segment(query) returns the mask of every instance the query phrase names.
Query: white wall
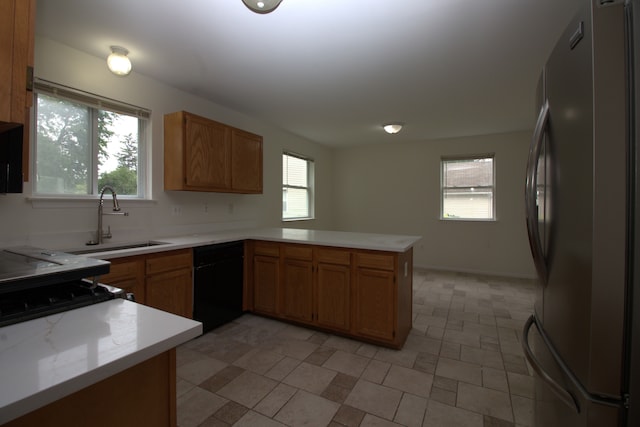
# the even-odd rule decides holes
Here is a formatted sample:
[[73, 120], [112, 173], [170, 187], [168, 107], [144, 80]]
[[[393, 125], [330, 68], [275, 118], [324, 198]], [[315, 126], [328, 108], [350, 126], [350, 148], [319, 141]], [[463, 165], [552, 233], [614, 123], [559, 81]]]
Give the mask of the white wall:
[[[127, 217], [105, 217], [105, 227], [110, 224], [115, 242], [191, 232], [234, 228], [248, 226], [281, 226], [281, 202], [282, 150], [288, 149], [314, 158], [316, 174], [316, 219], [302, 224], [286, 222], [285, 226], [331, 229], [332, 224], [332, 153], [330, 149], [286, 132], [268, 124], [168, 86], [135, 72], [124, 78], [115, 76], [107, 70], [105, 59], [94, 57], [47, 39], [36, 38], [35, 71], [36, 77], [152, 110], [152, 131], [149, 154], [153, 203], [121, 200], [121, 206], [131, 214]], [[163, 114], [184, 110], [262, 135], [264, 139], [264, 194], [258, 195], [163, 191]], [[24, 194], [0, 196], [0, 246], [30, 244], [68, 248], [80, 245], [91, 238], [97, 227], [97, 202], [41, 201], [30, 199], [31, 185], [27, 183]]]
[[[515, 133], [399, 144], [390, 139], [389, 144], [341, 149], [336, 151], [334, 163], [334, 209], [335, 227], [340, 230], [418, 235], [424, 237], [413, 250], [415, 266], [467, 272], [477, 272], [518, 277], [536, 277], [527, 241], [523, 199], [525, 171], [530, 132]], [[495, 153], [497, 222], [445, 221], [439, 219], [440, 201], [440, 160], [442, 156], [480, 154]]]

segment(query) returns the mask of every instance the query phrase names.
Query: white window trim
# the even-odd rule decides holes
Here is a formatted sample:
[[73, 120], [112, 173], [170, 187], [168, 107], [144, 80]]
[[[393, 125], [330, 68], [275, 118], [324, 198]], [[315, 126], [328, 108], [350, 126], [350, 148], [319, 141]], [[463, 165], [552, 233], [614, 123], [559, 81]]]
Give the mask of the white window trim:
[[[152, 201], [150, 168], [151, 160], [151, 111], [147, 109], [123, 102], [42, 79], [36, 78], [34, 82], [34, 93], [40, 93], [80, 103], [91, 108], [107, 110], [136, 117], [146, 121], [147, 125], [139, 130], [138, 147], [138, 158], [145, 160], [139, 163], [138, 175], [143, 178], [138, 183], [140, 196], [118, 195], [120, 200], [143, 201]], [[99, 199], [99, 193], [95, 193], [83, 195], [60, 195], [35, 193], [31, 186], [31, 194], [27, 199], [39, 206], [45, 205], [51, 207], [52, 202], [58, 204], [63, 201], [74, 202], [81, 200], [95, 200]], [[30, 182], [36, 182], [36, 152], [37, 118], [34, 113], [37, 107], [33, 107], [31, 117], [31, 124], [30, 153]], [[97, 170], [92, 170], [92, 181], [97, 184]], [[92, 138], [93, 143], [97, 144], [96, 138]]]
[[[282, 188], [286, 187], [297, 188], [305, 188], [308, 192], [308, 202], [309, 216], [303, 217], [284, 218], [283, 216], [284, 210], [281, 204], [281, 221], [285, 222], [306, 221], [315, 219], [315, 160], [307, 156], [298, 154], [292, 151], [287, 150], [283, 150], [282, 155], [285, 155], [298, 158], [307, 161], [307, 177], [308, 187], [285, 186], [282, 182]], [[282, 177], [282, 170], [280, 175]]]
[[[497, 211], [496, 194], [497, 183], [496, 174], [496, 157], [495, 153], [482, 153], [484, 154], [464, 155], [441, 156], [440, 163], [440, 197], [439, 219], [440, 221], [453, 222], [496, 222], [498, 219]], [[483, 159], [485, 158], [492, 158], [493, 179], [492, 194], [492, 206], [493, 218], [443, 217], [444, 201], [444, 171], [443, 164], [447, 161], [459, 161], [479, 159]]]

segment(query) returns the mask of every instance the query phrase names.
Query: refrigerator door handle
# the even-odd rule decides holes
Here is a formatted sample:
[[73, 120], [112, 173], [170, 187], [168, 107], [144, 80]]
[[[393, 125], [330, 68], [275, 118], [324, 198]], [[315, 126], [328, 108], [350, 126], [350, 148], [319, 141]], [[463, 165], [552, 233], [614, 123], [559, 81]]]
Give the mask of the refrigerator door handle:
[[537, 213], [536, 195], [537, 191], [537, 173], [539, 158], [542, 148], [545, 131], [549, 118], [549, 105], [548, 100], [545, 100], [538, 117], [529, 151], [526, 173], [525, 198], [526, 220], [528, 236], [534, 262], [537, 272], [542, 283], [546, 285], [548, 273], [540, 236]]
[[537, 329], [539, 330], [535, 315], [532, 314], [528, 319], [523, 329], [522, 346], [526, 358], [532, 368], [538, 375], [561, 400], [565, 404], [576, 411], [576, 413], [580, 413], [580, 407], [575, 397], [565, 388], [559, 384], [545, 371], [537, 360], [529, 344], [528, 339], [529, 333], [531, 326], [535, 324]]

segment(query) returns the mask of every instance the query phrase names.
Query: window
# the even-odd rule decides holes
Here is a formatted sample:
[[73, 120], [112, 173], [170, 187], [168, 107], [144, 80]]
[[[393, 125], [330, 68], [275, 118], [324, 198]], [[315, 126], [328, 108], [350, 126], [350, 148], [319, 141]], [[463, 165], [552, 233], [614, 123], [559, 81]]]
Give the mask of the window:
[[313, 160], [294, 154], [285, 152], [283, 155], [283, 201], [282, 220], [288, 220], [309, 219], [313, 218], [313, 183], [314, 165]]
[[36, 86], [34, 195], [73, 196], [71, 197], [97, 195], [106, 184], [112, 186], [120, 197], [145, 198], [145, 184], [144, 143], [150, 113], [146, 110], [70, 89], [37, 82]]
[[494, 174], [494, 156], [492, 154], [483, 156], [460, 158], [441, 158], [441, 186], [442, 190], [441, 205], [441, 219], [476, 219], [491, 220], [495, 219]]

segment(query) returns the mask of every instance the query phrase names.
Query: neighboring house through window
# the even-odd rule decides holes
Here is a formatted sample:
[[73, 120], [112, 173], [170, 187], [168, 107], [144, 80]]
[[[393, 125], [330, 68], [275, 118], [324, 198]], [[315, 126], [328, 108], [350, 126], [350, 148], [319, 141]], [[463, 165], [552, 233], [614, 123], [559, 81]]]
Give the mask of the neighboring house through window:
[[67, 88], [37, 81], [36, 88], [35, 118], [34, 194], [40, 196], [63, 196], [76, 197], [97, 195], [105, 185], [111, 185], [120, 196], [135, 198], [146, 198], [145, 169], [145, 140], [150, 114], [148, 110]]
[[488, 155], [460, 157], [442, 157], [441, 162], [441, 219], [495, 220], [495, 169], [494, 154]]
[[314, 163], [312, 159], [288, 152], [283, 152], [283, 186], [282, 219], [287, 220], [312, 219], [314, 215], [313, 202]]

